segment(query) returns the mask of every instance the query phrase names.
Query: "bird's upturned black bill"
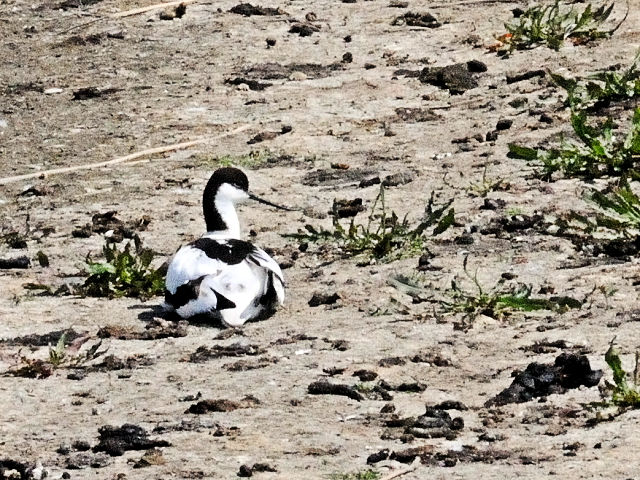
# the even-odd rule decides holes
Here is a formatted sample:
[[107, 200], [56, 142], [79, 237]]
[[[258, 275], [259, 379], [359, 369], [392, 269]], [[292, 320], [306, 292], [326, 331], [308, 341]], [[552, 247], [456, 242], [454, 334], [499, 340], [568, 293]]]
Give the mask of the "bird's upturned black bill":
[[276, 204], [263, 199], [251, 193], [249, 193], [249, 198], [264, 204], [280, 209], [288, 211], [294, 211], [294, 209], [293, 209], [279, 205]]

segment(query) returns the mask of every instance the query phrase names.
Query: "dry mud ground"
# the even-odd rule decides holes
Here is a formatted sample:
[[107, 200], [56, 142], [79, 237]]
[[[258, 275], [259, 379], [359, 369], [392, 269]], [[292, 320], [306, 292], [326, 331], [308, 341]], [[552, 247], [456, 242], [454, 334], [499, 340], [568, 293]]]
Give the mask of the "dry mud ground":
[[[2, 177], [108, 160], [148, 148], [204, 138], [203, 144], [130, 163], [8, 183], [0, 191], [1, 233], [26, 232], [26, 250], [0, 246], [2, 258], [24, 254], [32, 258], [32, 268], [0, 272], [0, 369], [16, 370], [20, 357], [47, 358], [47, 341], [20, 347], [11, 338], [70, 329], [92, 336], [80, 352], [95, 344], [100, 327], [120, 328], [121, 335], [102, 340], [108, 352], [83, 370], [58, 369], [46, 378], [0, 377], [0, 459], [40, 465], [55, 478], [189, 478], [234, 478], [242, 465], [267, 464], [277, 472], [253, 472], [256, 478], [323, 478], [373, 469], [383, 476], [401, 472], [416, 455], [405, 450], [420, 447], [422, 461], [401, 478], [637, 478], [640, 416], [634, 411], [590, 427], [595, 414], [584, 406], [601, 398], [597, 387], [583, 387], [523, 403], [487, 408], [484, 403], [511, 383], [511, 372], [532, 362], [551, 363], [561, 351], [582, 353], [611, 380], [603, 356], [614, 336], [629, 369], [637, 342], [637, 259], [589, 256], [567, 240], [533, 229], [481, 234], [494, 218], [589, 209], [579, 198], [585, 184], [573, 179], [544, 183], [524, 161], [506, 158], [508, 141], [535, 145], [568, 128], [562, 94], [542, 76], [507, 84], [506, 76], [542, 69], [576, 76], [631, 61], [640, 43], [639, 2], [631, 0], [631, 14], [612, 38], [581, 46], [566, 45], [558, 53], [542, 47], [501, 58], [485, 50], [522, 2], [409, 2], [408, 8], [392, 8], [387, 0], [347, 2], [303, 0], [261, 4], [282, 9], [282, 15], [244, 16], [229, 12], [237, 1], [196, 2], [178, 20], [161, 20], [157, 11], [117, 19], [109, 15], [140, 5], [123, 1], [27, 3], [21, 0], [1, 0], [0, 153]], [[88, 253], [99, 259], [104, 235], [74, 238], [72, 231], [111, 209], [126, 223], [148, 215], [152, 220], [140, 236], [165, 261], [178, 246], [202, 234], [201, 192], [219, 157], [244, 158], [252, 150], [269, 161], [245, 166], [255, 193], [303, 211], [284, 213], [256, 204], [240, 207], [242, 225], [287, 268], [288, 302], [275, 316], [234, 331], [196, 324], [177, 329], [158, 313], [159, 296], [149, 301], [40, 295], [23, 287], [30, 282], [57, 286], [74, 279]], [[412, 303], [411, 298], [387, 284], [391, 274], [415, 274], [418, 257], [367, 266], [316, 246], [299, 253], [297, 241], [282, 237], [308, 224], [329, 227], [332, 200], [361, 198], [370, 209], [379, 186], [358, 187], [360, 180], [407, 171], [412, 181], [387, 188], [388, 207], [417, 221], [432, 190], [440, 201], [454, 200], [457, 225], [429, 244], [434, 269], [425, 273], [428, 295], [441, 300], [454, 277], [473, 292], [463, 273], [464, 255], [484, 286], [492, 286], [503, 274], [534, 288], [582, 299], [597, 286], [618, 289], [611, 299], [595, 293], [579, 311], [515, 314], [499, 320], [480, 315], [468, 330], [454, 328], [461, 316], [441, 314], [438, 302]], [[100, 426], [140, 425], [154, 439], [168, 442], [145, 468], [134, 468], [144, 451], [127, 451], [119, 457], [84, 449], [97, 446]], [[447, 411], [465, 424], [442, 438], [403, 437], [404, 429], [387, 426], [388, 419], [411, 417], [444, 400], [461, 401], [468, 409]], [[402, 72], [474, 60], [485, 62], [488, 71], [473, 74], [479, 85], [457, 95]], [[410, 391], [389, 391], [392, 401], [372, 392], [360, 401], [344, 396], [308, 394], [308, 385], [323, 378], [335, 383], [373, 387], [381, 380]], [[436, 29], [391, 24], [406, 12], [430, 12], [443, 24]], [[474, 194], [486, 166], [488, 178], [504, 180], [508, 188], [487, 193], [498, 209], [482, 209], [485, 199]], [[200, 363], [189, 361], [197, 348], [235, 345], [240, 345]], [[228, 412], [185, 413], [199, 399], [228, 400], [215, 405]], [[311, 36], [290, 33], [291, 26], [313, 11]], [[308, 306], [313, 293], [339, 294], [336, 305]], [[387, 448], [396, 454], [367, 467], [368, 456]], [[503, 118], [514, 122], [490, 141], [484, 139]], [[260, 132], [281, 132], [284, 125], [293, 130], [248, 144]], [[379, 375], [374, 381], [360, 380], [352, 374], [362, 369]], [[98, 88], [90, 98], [73, 100], [76, 90]], [[35, 259], [39, 250], [49, 255], [50, 267], [40, 267]], [[481, 141], [451, 142], [478, 134]], [[613, 17], [621, 19], [625, 8], [618, 4]], [[348, 170], [331, 169], [331, 163], [347, 164]], [[474, 242], [455, 240], [467, 231]], [[545, 340], [549, 347], [526, 348]]]

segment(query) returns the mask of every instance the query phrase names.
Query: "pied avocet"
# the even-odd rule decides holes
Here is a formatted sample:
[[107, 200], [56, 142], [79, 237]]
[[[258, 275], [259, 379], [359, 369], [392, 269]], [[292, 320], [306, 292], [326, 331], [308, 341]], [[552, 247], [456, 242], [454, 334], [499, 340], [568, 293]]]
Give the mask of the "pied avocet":
[[288, 209], [262, 199], [249, 192], [247, 176], [237, 168], [220, 168], [213, 173], [205, 188], [203, 196], [203, 208], [207, 232], [199, 239], [180, 248], [171, 261], [166, 278], [165, 304], [168, 309], [173, 310], [183, 319], [202, 314], [210, 314], [220, 318], [225, 325], [236, 327], [251, 319], [269, 314], [284, 301], [284, 281], [280, 267], [265, 251], [240, 238], [240, 226], [235, 207], [237, 203], [250, 199], [284, 210]]

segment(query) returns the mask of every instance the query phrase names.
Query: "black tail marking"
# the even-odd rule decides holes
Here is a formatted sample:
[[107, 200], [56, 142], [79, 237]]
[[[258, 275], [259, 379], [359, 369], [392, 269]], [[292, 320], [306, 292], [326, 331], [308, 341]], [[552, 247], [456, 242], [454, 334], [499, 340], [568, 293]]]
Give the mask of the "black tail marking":
[[232, 309], [236, 307], [236, 304], [218, 292], [212, 289], [211, 289], [214, 293], [216, 297], [217, 302], [216, 303], [216, 310]]

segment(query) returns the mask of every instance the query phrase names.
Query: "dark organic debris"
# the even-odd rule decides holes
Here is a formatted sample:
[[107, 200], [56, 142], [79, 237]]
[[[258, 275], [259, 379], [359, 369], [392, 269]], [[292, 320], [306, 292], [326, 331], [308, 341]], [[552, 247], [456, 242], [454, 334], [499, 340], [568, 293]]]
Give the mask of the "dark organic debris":
[[363, 169], [351, 168], [346, 170], [342, 169], [315, 170], [308, 173], [303, 177], [302, 182], [305, 185], [309, 186], [332, 185], [340, 185], [355, 182], [360, 182], [366, 178], [369, 178], [373, 175], [377, 174], [377, 171], [370, 169]]
[[319, 337], [312, 336], [302, 333], [296, 334], [285, 338], [280, 338], [272, 342], [272, 345], [285, 345], [295, 343], [301, 341], [310, 341], [315, 340]]
[[300, 72], [310, 79], [315, 79], [327, 77], [333, 72], [337, 70], [343, 70], [345, 66], [338, 62], [326, 65], [307, 63], [281, 64], [273, 62], [274, 63], [264, 63], [251, 66], [243, 71], [244, 75], [265, 80], [284, 79], [289, 79], [294, 72]]
[[509, 84], [518, 82], [526, 80], [537, 77], [545, 77], [546, 73], [545, 70], [537, 69], [538, 70], [533, 70], [521, 73], [506, 74], [506, 82]]
[[443, 67], [426, 67], [420, 72], [419, 80], [423, 83], [431, 84], [443, 89], [447, 89], [452, 94], [463, 94], [466, 90], [473, 89], [479, 85], [472, 74], [473, 73], [481, 70], [475, 61], [470, 71], [469, 63], [463, 63], [455, 64]]
[[65, 467], [71, 470], [74, 470], [88, 468], [104, 468], [112, 463], [110, 456], [104, 453], [72, 453], [66, 460]]
[[292, 131], [292, 127], [285, 125], [279, 132], [267, 131], [261, 132], [256, 135], [247, 142], [247, 144], [252, 144], [261, 143], [261, 142], [274, 139], [279, 136], [288, 133]]
[[508, 452], [491, 448], [485, 449], [479, 449], [474, 446], [464, 445], [458, 450], [450, 450], [443, 452], [439, 452], [435, 451], [435, 446], [431, 445], [418, 446], [399, 451], [388, 452], [386, 449], [369, 456], [367, 462], [371, 464], [379, 462], [388, 459], [407, 464], [413, 463], [416, 458], [419, 458], [421, 463], [427, 465], [450, 467], [455, 466], [458, 462], [469, 463], [486, 463], [491, 464], [499, 460], [505, 460], [512, 455]]
[[368, 381], [372, 381], [376, 379], [378, 375], [376, 372], [369, 370], [362, 369], [356, 371], [351, 375], [357, 377], [363, 382]]
[[30, 264], [30, 259], [26, 256], [18, 256], [20, 257], [8, 258], [0, 258], [0, 269], [24, 269], [29, 268]]
[[427, 406], [425, 413], [417, 417], [400, 418], [394, 414], [384, 422], [388, 428], [402, 428], [404, 434], [414, 437], [425, 438], [445, 438], [450, 440], [456, 438], [464, 427], [464, 420], [460, 417], [453, 417], [443, 408]]
[[408, 171], [404, 171], [388, 175], [382, 181], [382, 185], [386, 187], [397, 186], [407, 184], [411, 182], [415, 179], [415, 173]]
[[236, 371], [247, 371], [257, 369], [265, 368], [272, 364], [277, 363], [279, 361], [277, 357], [268, 357], [264, 358], [261, 358], [254, 362], [244, 360], [240, 360], [236, 362], [223, 365], [224, 370], [235, 372]]
[[164, 10], [159, 14], [159, 19], [169, 21], [176, 18], [181, 19], [186, 13], [187, 7], [187, 3], [181, 3], [174, 7], [169, 7]]
[[429, 13], [424, 13], [408, 12], [403, 15], [397, 17], [392, 21], [392, 25], [404, 25], [414, 27], [436, 28], [441, 26], [441, 24], [433, 15]]
[[158, 322], [151, 322], [147, 325], [145, 330], [140, 330], [129, 327], [114, 325], [108, 325], [100, 328], [97, 334], [98, 338], [115, 338], [121, 340], [154, 340], [172, 337], [183, 337], [187, 335], [187, 328], [188, 324], [185, 320], [177, 323], [169, 322], [165, 324]]
[[568, 353], [563, 353], [558, 356], [553, 364], [542, 364], [535, 362], [528, 365], [524, 372], [517, 373], [511, 385], [500, 393], [485, 403], [486, 406], [503, 405], [510, 403], [521, 403], [529, 401], [536, 397], [541, 397], [555, 393], [560, 394], [582, 385], [589, 387], [597, 385], [603, 374], [602, 370], [592, 370], [587, 356]]
[[229, 10], [232, 13], [239, 14], [245, 16], [250, 16], [254, 15], [261, 16], [272, 16], [281, 15], [285, 13], [285, 12], [278, 8], [272, 8], [257, 6], [255, 6], [249, 3], [244, 3], [236, 5]]
[[360, 188], [365, 188], [370, 186], [377, 185], [381, 183], [381, 180], [379, 176], [375, 176], [370, 178], [361, 180], [358, 186]]
[[149, 366], [154, 364], [154, 361], [146, 355], [142, 354], [136, 354], [123, 358], [119, 358], [114, 355], [107, 355], [102, 362], [87, 369], [89, 371], [99, 372], [121, 370], [125, 369], [132, 370], [144, 366]]
[[10, 248], [15, 249], [27, 249], [27, 242], [24, 236], [17, 232], [12, 232], [0, 237], [3, 242], [7, 244]]
[[114, 88], [110, 88], [100, 89], [96, 87], [84, 87], [86, 88], [81, 88], [73, 92], [73, 96], [72, 100], [84, 100], [106, 96], [115, 93], [121, 89]]
[[216, 345], [212, 347], [200, 346], [195, 352], [190, 355], [189, 360], [190, 362], [201, 363], [211, 359], [226, 357], [255, 356], [265, 352], [264, 349], [256, 345], [248, 344], [244, 345], [239, 343], [235, 343], [227, 346]]
[[144, 215], [139, 219], [127, 222], [126, 223], [116, 217], [117, 211], [107, 211], [106, 213], [93, 214], [91, 224], [86, 224], [80, 227], [76, 227], [72, 232], [72, 236], [79, 238], [88, 238], [93, 233], [103, 234], [110, 231], [112, 232], [110, 239], [116, 243], [120, 242], [125, 238], [134, 239], [136, 236], [136, 232], [140, 232], [146, 230], [151, 220], [150, 216]]
[[359, 401], [363, 400], [364, 398], [354, 387], [344, 384], [333, 384], [326, 381], [319, 381], [311, 383], [308, 387], [308, 393], [315, 395], [335, 395], [346, 396], [352, 399]]
[[54, 8], [59, 9], [67, 10], [71, 8], [77, 8], [86, 7], [100, 2], [103, 0], [65, 0], [59, 4]]
[[342, 218], [355, 217], [359, 213], [365, 210], [362, 198], [357, 198], [352, 200], [340, 199], [334, 199], [332, 210], [328, 213], [334, 213], [338, 218]]
[[240, 477], [252, 477], [254, 472], [277, 472], [278, 470], [273, 466], [269, 464], [265, 463], [256, 463], [251, 466], [244, 464], [240, 467], [237, 476]]
[[399, 107], [395, 109], [396, 115], [400, 120], [411, 123], [417, 122], [418, 123], [423, 122], [436, 121], [440, 119], [440, 115], [436, 114], [433, 110], [420, 108]]
[[492, 234], [499, 235], [502, 231], [510, 233], [517, 232], [524, 230], [534, 229], [541, 229], [544, 221], [544, 217], [538, 213], [533, 215], [514, 215], [505, 217], [493, 218], [488, 225], [480, 230], [483, 235]]
[[335, 304], [341, 297], [335, 292], [331, 294], [314, 293], [311, 299], [309, 300], [308, 305], [311, 307], [316, 307], [320, 305], [330, 305]]
[[378, 363], [380, 367], [386, 367], [402, 365], [406, 364], [406, 360], [404, 358], [400, 357], [389, 357], [381, 359], [380, 359]]
[[13, 472], [17, 472], [20, 476], [18, 477], [21, 479], [25, 479], [32, 478], [30, 475], [30, 471], [32, 467], [28, 464], [16, 460], [5, 458], [0, 460], [0, 480], [18, 478], [13, 475]]
[[257, 81], [245, 78], [240, 77], [236, 77], [232, 79], [226, 79], [224, 83], [237, 86], [242, 84], [246, 84], [250, 90], [257, 91], [261, 91], [271, 86], [271, 83], [261, 83]]
[[545, 340], [535, 341], [533, 344], [521, 347], [520, 346], [520, 350], [532, 352], [538, 354], [555, 353], [558, 349], [563, 350], [569, 348], [569, 343], [564, 340], [557, 340], [553, 341]]
[[290, 28], [289, 33], [297, 34], [302, 37], [310, 36], [314, 33], [319, 31], [320, 27], [312, 24], [306, 23], [294, 23]]
[[235, 401], [226, 399], [206, 399], [191, 405], [185, 413], [198, 414], [204, 414], [210, 412], [228, 412], [243, 408], [251, 408], [261, 403], [257, 398], [249, 395], [239, 401]]
[[17, 346], [39, 347], [58, 344], [57, 343], [64, 334], [65, 336], [64, 341], [66, 346], [70, 345], [75, 340], [87, 334], [84, 332], [77, 332], [71, 328], [67, 330], [58, 330], [49, 332], [45, 334], [33, 334], [12, 338], [0, 340], [0, 342], [8, 345]]
[[184, 418], [178, 422], [170, 422], [154, 427], [152, 432], [158, 434], [169, 432], [173, 432], [196, 431], [196, 432], [207, 431], [214, 437], [231, 436], [236, 436], [239, 432], [239, 428], [234, 426], [228, 427], [223, 426], [206, 417], [197, 416]]
[[161, 450], [153, 448], [155, 449], [148, 450], [139, 460], [134, 463], [133, 468], [144, 468], [155, 465], [162, 465], [166, 463]]
[[148, 438], [148, 434], [142, 427], [131, 424], [124, 424], [120, 427], [107, 425], [99, 428], [99, 442], [93, 449], [94, 452], [104, 452], [112, 456], [121, 456], [125, 451], [132, 450], [146, 450], [157, 447], [162, 447], [171, 446], [170, 443], [164, 440], [153, 440]]

